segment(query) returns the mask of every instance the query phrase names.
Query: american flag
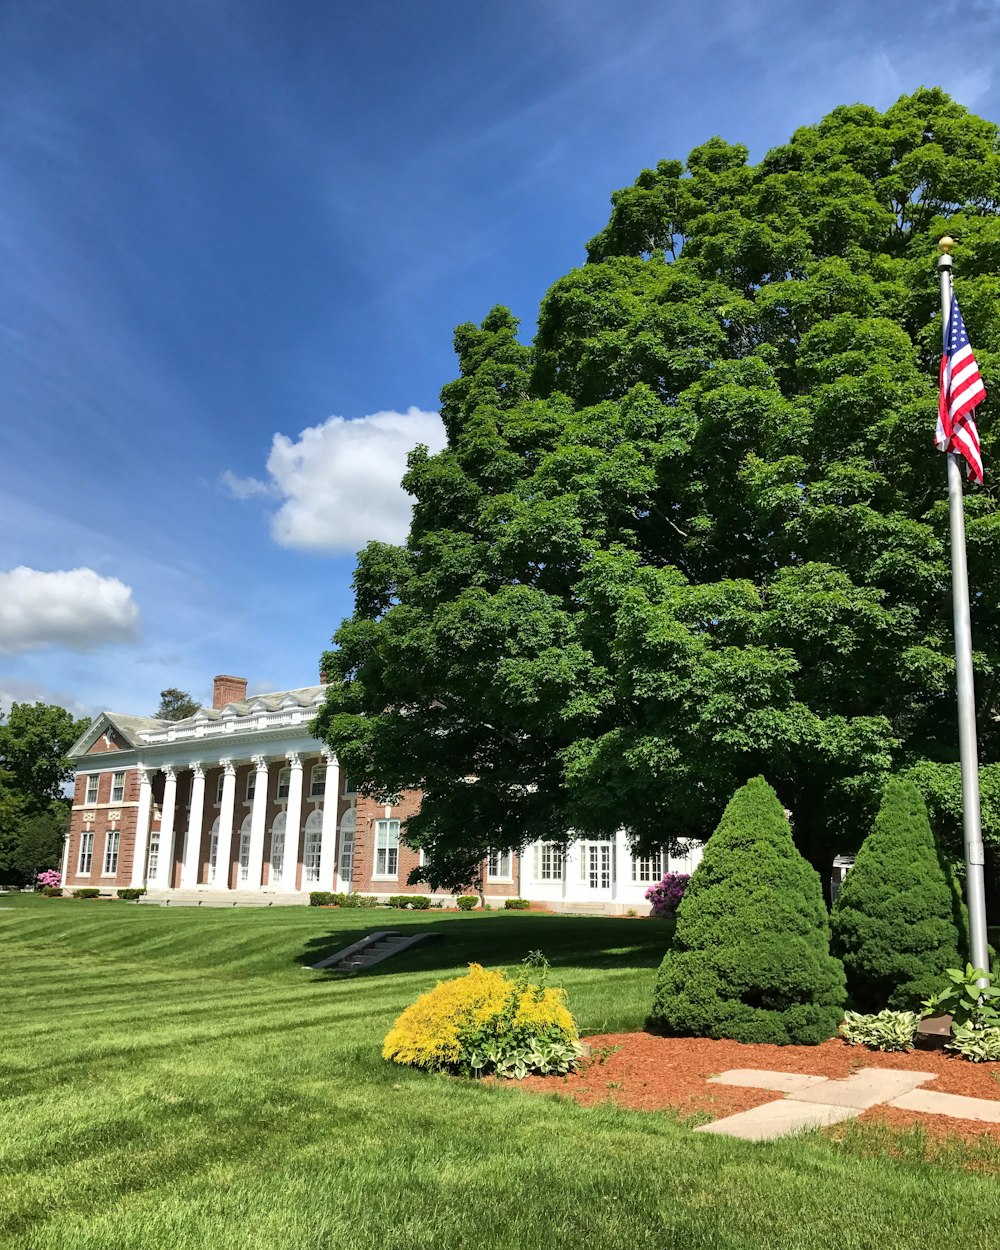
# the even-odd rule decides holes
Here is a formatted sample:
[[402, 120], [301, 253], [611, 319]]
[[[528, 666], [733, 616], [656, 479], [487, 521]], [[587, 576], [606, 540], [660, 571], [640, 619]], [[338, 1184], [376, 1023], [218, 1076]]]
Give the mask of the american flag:
[[978, 432], [972, 415], [974, 408], [986, 398], [986, 393], [962, 318], [957, 300], [953, 294], [948, 321], [944, 328], [944, 347], [940, 370], [939, 412], [935, 440], [938, 450], [962, 455], [967, 462], [969, 475], [979, 482], [983, 482], [983, 469]]

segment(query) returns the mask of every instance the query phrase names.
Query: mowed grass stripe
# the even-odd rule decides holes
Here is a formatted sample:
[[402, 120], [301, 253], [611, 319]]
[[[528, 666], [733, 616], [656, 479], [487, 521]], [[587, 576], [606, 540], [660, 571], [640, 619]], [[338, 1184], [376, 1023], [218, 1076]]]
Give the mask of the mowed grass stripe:
[[[355, 916], [295, 909], [217, 914], [133, 908], [62, 903], [60, 915], [27, 898], [0, 931], [0, 965], [14, 1006], [5, 1052], [0, 1153], [0, 1245], [26, 1250], [90, 1250], [210, 1247], [226, 1250], [405, 1247], [614, 1247], [824, 1250], [909, 1250], [931, 1230], [945, 1244], [982, 1240], [1000, 1203], [996, 1179], [916, 1162], [862, 1157], [863, 1142], [847, 1148], [823, 1138], [756, 1146], [695, 1135], [666, 1116], [580, 1108], [567, 1100], [430, 1076], [382, 1063], [379, 1046], [389, 1022], [421, 990], [471, 958], [509, 966], [535, 946], [551, 952], [578, 1016], [619, 1029], [643, 1018], [665, 932], [655, 925], [589, 918], [482, 917], [451, 920], [450, 937], [418, 948], [418, 965], [344, 981], [302, 970], [303, 951], [361, 928]], [[435, 925], [435, 917], [404, 915], [404, 923]], [[398, 927], [375, 912], [367, 928]]]

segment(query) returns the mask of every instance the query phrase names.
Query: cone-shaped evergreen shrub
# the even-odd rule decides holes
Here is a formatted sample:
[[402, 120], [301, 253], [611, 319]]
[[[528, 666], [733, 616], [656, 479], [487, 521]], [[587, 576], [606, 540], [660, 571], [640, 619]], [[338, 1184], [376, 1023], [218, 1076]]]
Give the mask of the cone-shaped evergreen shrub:
[[819, 877], [794, 846], [788, 821], [774, 791], [762, 777], [756, 777], [735, 793], [707, 846], [678, 910], [675, 937], [659, 971], [650, 1023], [674, 1034], [733, 1039], [750, 1043], [819, 1043], [833, 1036], [843, 1016], [845, 990], [842, 966], [829, 951], [829, 925]]
[[889, 1007], [902, 1010], [913, 1009], [943, 984], [945, 969], [964, 964], [959, 926], [961, 911], [951, 876], [941, 861], [921, 794], [912, 782], [897, 778], [887, 785], [878, 816], [841, 888], [832, 916], [833, 950], [844, 962], [849, 994], [859, 1010], [873, 1012]]

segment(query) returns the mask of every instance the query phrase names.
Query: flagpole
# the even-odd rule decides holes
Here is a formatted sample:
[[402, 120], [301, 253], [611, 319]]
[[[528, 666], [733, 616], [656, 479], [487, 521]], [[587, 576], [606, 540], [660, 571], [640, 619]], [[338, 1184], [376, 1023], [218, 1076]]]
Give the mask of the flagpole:
[[[946, 455], [949, 494], [951, 550], [959, 738], [962, 782], [964, 844], [971, 961], [975, 967], [989, 970], [984, 878], [984, 851], [981, 829], [977, 735], [974, 688], [970, 603], [966, 551], [962, 475], [959, 455], [950, 452]], [[952, 239], [946, 236], [939, 241], [939, 269], [943, 332], [947, 332], [952, 300]]]

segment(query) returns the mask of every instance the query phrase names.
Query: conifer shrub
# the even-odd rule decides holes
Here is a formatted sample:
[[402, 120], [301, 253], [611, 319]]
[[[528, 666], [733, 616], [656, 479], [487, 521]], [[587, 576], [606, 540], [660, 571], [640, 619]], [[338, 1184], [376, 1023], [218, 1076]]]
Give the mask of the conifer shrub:
[[670, 1034], [732, 1039], [746, 1043], [817, 1044], [833, 1036], [842, 1018], [845, 990], [842, 966], [830, 953], [828, 917], [818, 874], [795, 849], [786, 815], [774, 791], [762, 777], [756, 777], [735, 793], [707, 844], [678, 909], [675, 935], [659, 971], [650, 1023]]
[[[471, 963], [467, 975], [442, 982], [419, 998], [399, 1016], [384, 1042], [383, 1057], [401, 1064], [474, 1076], [487, 1075], [523, 1077], [530, 1072], [557, 1073], [570, 1070], [583, 1054], [576, 1025], [568, 1009], [564, 991], [544, 986], [548, 965], [534, 953], [515, 977]], [[529, 979], [527, 963], [541, 970], [541, 985]]]
[[832, 915], [832, 950], [844, 963], [850, 999], [860, 1011], [916, 1009], [938, 989], [948, 969], [964, 962], [964, 944], [960, 936], [961, 904], [951, 875], [940, 858], [922, 796], [911, 780], [895, 779], [888, 783], [877, 818], [842, 885]]

